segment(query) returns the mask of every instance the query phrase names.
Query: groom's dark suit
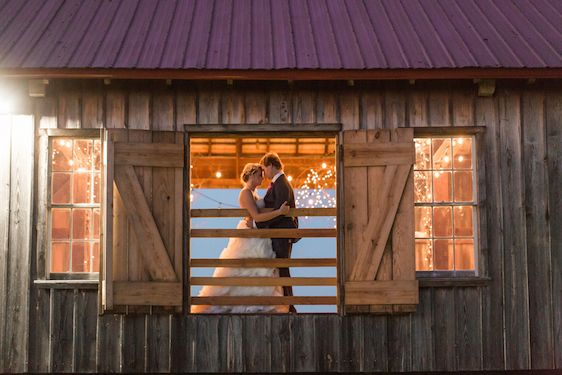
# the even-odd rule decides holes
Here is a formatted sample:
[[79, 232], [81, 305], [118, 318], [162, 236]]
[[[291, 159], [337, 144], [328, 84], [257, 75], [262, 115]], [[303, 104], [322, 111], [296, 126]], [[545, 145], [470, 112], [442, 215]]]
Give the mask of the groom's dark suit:
[[[270, 208], [277, 209], [286, 201], [289, 207], [295, 208], [295, 200], [293, 190], [285, 175], [281, 174], [269, 187], [264, 198], [265, 207]], [[298, 228], [298, 219], [285, 216], [279, 216], [266, 222], [257, 222], [256, 225], [259, 228]], [[272, 246], [277, 258], [290, 258], [292, 247], [291, 239], [285, 238], [272, 238]], [[279, 272], [281, 277], [290, 277], [289, 268], [280, 268]], [[284, 295], [289, 296], [293, 295], [291, 286], [284, 286]]]

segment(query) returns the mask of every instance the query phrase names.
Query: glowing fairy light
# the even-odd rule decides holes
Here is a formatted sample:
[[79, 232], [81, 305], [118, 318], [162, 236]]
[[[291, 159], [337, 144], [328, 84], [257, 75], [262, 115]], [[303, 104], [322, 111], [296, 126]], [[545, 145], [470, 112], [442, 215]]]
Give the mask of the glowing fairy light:
[[461, 162], [464, 160], [463, 156], [462, 155], [458, 157], [458, 161]]
[[218, 178], [221, 178], [222, 177], [222, 173], [219, 171], [217, 171], [215, 175], [217, 179]]
[[321, 166], [322, 166], [322, 169], [326, 169], [327, 167], [327, 165], [324, 161]]
[[293, 177], [289, 175], [287, 178], [290, 183], [293, 179]]
[[443, 159], [445, 163], [448, 163], [450, 160], [449, 156], [444, 156]]

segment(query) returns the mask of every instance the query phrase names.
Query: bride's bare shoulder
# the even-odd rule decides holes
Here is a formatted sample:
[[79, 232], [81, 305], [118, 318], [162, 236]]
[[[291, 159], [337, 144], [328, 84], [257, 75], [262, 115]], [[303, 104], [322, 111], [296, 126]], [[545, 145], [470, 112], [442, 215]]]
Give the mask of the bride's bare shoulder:
[[251, 190], [246, 188], [242, 188], [239, 194], [239, 201], [242, 205], [242, 202], [246, 200], [248, 201], [252, 201], [255, 199]]

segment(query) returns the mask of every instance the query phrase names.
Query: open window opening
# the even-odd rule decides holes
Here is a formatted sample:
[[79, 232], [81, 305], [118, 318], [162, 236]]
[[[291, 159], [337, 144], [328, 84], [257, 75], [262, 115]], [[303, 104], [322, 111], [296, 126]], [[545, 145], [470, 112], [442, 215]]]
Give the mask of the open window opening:
[[[337, 193], [336, 136], [310, 137], [235, 136], [219, 137], [189, 137], [189, 198], [190, 214], [189, 273], [190, 277], [189, 288], [191, 311], [202, 313], [286, 312], [283, 308], [294, 305], [298, 313], [337, 312], [337, 268], [336, 209]], [[239, 194], [244, 185], [239, 176], [247, 163], [259, 163], [262, 156], [269, 152], [277, 152], [283, 164], [283, 172], [293, 189], [296, 208], [288, 214], [298, 217], [298, 237], [303, 237], [294, 244], [289, 258], [263, 258], [264, 252], [254, 248], [255, 244], [268, 239], [270, 229], [240, 229], [241, 219], [249, 214], [239, 206]], [[271, 180], [266, 178], [256, 191], [258, 197], [264, 198]], [[289, 266], [291, 277], [278, 277], [278, 269]], [[262, 238], [255, 240], [242, 236], [249, 231]], [[293, 295], [288, 296], [283, 287], [291, 287]]]

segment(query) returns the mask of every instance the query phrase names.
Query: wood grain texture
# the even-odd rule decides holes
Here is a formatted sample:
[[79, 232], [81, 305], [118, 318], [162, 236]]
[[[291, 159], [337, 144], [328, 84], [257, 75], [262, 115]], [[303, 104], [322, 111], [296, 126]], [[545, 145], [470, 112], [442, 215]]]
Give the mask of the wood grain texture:
[[405, 304], [416, 304], [419, 302], [418, 291], [418, 280], [392, 280], [360, 281], [349, 281], [345, 283], [345, 303], [350, 305]]
[[[247, 339], [245, 333], [246, 321], [245, 317], [234, 315], [225, 315], [220, 318], [219, 325], [219, 342], [220, 340], [219, 356], [222, 360], [220, 364], [220, 371], [227, 372], [243, 372], [245, 368], [246, 362], [244, 357], [245, 347], [244, 343]], [[269, 353], [265, 353], [267, 357]]]
[[292, 318], [291, 340], [292, 344], [291, 369], [290, 371], [295, 372], [316, 371], [317, 356], [315, 336], [316, 334], [313, 315], [297, 315]]
[[389, 372], [389, 341], [388, 323], [389, 317], [384, 315], [362, 315], [363, 324], [364, 340], [362, 344], [364, 353], [363, 356], [363, 371], [380, 371]]
[[[0, 198], [1, 202], [5, 202], [0, 208], [0, 306], [0, 353], [4, 353], [7, 351], [6, 332], [5, 333], [7, 316], [6, 304], [8, 289], [8, 270], [9, 254], [10, 214], [11, 178], [11, 147], [12, 139], [11, 135], [12, 127], [12, 116], [8, 115], [0, 115], [0, 123], [5, 131], [5, 136], [0, 138], [0, 163], [3, 167], [0, 170]], [[4, 363], [5, 357], [3, 354], [0, 358], [0, 370], [5, 371]]]
[[432, 327], [433, 323], [433, 290], [429, 288], [419, 290], [419, 303], [415, 314], [411, 315], [411, 323], [412, 371], [433, 371], [436, 365], [435, 362], [434, 345], [435, 339]]
[[193, 238], [275, 238], [295, 238], [336, 237], [336, 230], [329, 228], [285, 229], [274, 229], [192, 229], [189, 235]]
[[122, 330], [122, 315], [114, 314], [106, 314], [98, 316], [97, 324], [96, 361], [96, 372], [120, 372], [122, 369], [122, 347], [123, 343]]
[[146, 335], [147, 327], [146, 320], [148, 315], [142, 314], [129, 314], [131, 315], [124, 316], [122, 324], [123, 325], [122, 348], [122, 368], [123, 372], [141, 373], [146, 371], [146, 349], [148, 345]]
[[190, 283], [192, 285], [209, 285], [238, 286], [242, 285], [247, 286], [275, 286], [294, 285], [321, 286], [336, 285], [336, 278], [312, 277], [282, 277], [278, 278], [274, 277], [192, 277]]
[[459, 371], [463, 371], [477, 369], [481, 369], [482, 365], [482, 330], [481, 326], [480, 291], [478, 288], [457, 288], [455, 291], [455, 320], [456, 328], [455, 337], [456, 343], [455, 348], [457, 353], [456, 366]]
[[277, 297], [265, 296], [210, 296], [206, 297], [191, 297], [191, 304], [196, 305], [285, 305], [289, 304], [298, 305], [335, 305], [337, 300], [336, 297], [326, 296], [281, 296]]
[[562, 209], [562, 193], [560, 187], [562, 184], [562, 152], [562, 90], [553, 90], [548, 92], [545, 105], [546, 109], [546, 124], [547, 160], [549, 192], [549, 212], [551, 241], [550, 242], [552, 273], [552, 304], [554, 333], [554, 354], [555, 368], [559, 369], [562, 368], [562, 251]]
[[[244, 217], [250, 214], [244, 209], [239, 209], [233, 208], [231, 209], [190, 209], [190, 217], [194, 218], [197, 217]], [[304, 216], [336, 216], [336, 208], [291, 208], [289, 212], [286, 216], [294, 217], [295, 216], [299, 217]]]
[[153, 373], [162, 373], [170, 371], [170, 322], [171, 316], [166, 314], [154, 314], [147, 317], [147, 344], [146, 355], [147, 367], [146, 371]]
[[524, 174], [525, 216], [526, 229], [529, 300], [529, 311], [531, 350], [531, 368], [537, 369], [552, 368], [554, 364], [554, 350], [552, 310], [545, 307], [550, 305], [552, 292], [551, 285], [550, 223], [548, 205], [548, 182], [546, 132], [544, 118], [545, 101], [544, 92], [537, 90], [528, 90], [522, 97], [522, 146], [523, 159], [522, 166]]
[[70, 372], [75, 371], [74, 366], [74, 356], [69, 354], [74, 352], [73, 341], [74, 328], [73, 324], [74, 290], [53, 290], [51, 297], [52, 311], [50, 324], [51, 328], [50, 363], [51, 361], [50, 372]]
[[272, 354], [271, 347], [271, 321], [268, 317], [258, 316], [246, 316], [243, 320], [243, 349], [242, 353], [244, 365], [244, 372], [265, 373], [271, 372], [271, 358]]
[[74, 333], [73, 340], [73, 372], [96, 372], [96, 339], [97, 317], [97, 295], [94, 291], [74, 290], [73, 313], [74, 317], [73, 328]]
[[170, 306], [181, 306], [181, 293], [182, 286], [180, 282], [130, 282], [114, 281], [114, 303], [120, 305], [147, 305]]
[[443, 288], [436, 288], [434, 292], [433, 306], [434, 332], [435, 371], [456, 371], [457, 366], [456, 361], [455, 339], [456, 335], [455, 318], [455, 305], [454, 290]]
[[506, 260], [504, 264], [504, 306], [506, 346], [506, 369], [517, 369], [530, 368], [530, 350], [528, 296], [528, 280], [526, 231], [520, 229], [526, 227], [524, 207], [524, 197], [521, 143], [521, 117], [519, 92], [506, 91], [498, 93], [500, 140], [500, 172], [502, 196], [504, 256]]
[[476, 121], [477, 126], [487, 126], [483, 141], [486, 152], [484, 158], [486, 169], [477, 171], [479, 180], [485, 181], [485, 185], [479, 184], [479, 188], [485, 187], [479, 191], [479, 203], [486, 214], [484, 222], [480, 222], [480, 232], [485, 234], [487, 240], [486, 246], [480, 249], [482, 257], [486, 259], [486, 266], [485, 270], [491, 279], [489, 287], [482, 290], [482, 331], [488, 333], [482, 336], [483, 363], [483, 369], [503, 369], [505, 364], [504, 356], [503, 311], [503, 267], [504, 259], [502, 234], [503, 230], [503, 223], [501, 205], [501, 186], [499, 173], [500, 167], [499, 115], [497, 102], [497, 98], [478, 98], [475, 103]]
[[270, 317], [271, 323], [271, 329], [270, 333], [271, 337], [271, 372], [280, 372], [285, 373], [291, 371], [291, 366], [293, 354], [291, 343], [291, 335], [293, 324], [293, 316], [289, 315], [275, 315]]
[[336, 267], [336, 258], [313, 258], [271, 259], [255, 258], [233, 259], [190, 259], [190, 267], [229, 267], [244, 268], [267, 267]]
[[29, 341], [29, 365], [28, 370], [31, 372], [49, 372], [50, 364], [50, 357], [49, 348], [51, 341], [51, 331], [50, 324], [51, 306], [50, 302], [51, 290], [45, 289], [33, 288], [31, 296], [30, 317], [30, 332], [34, 332], [34, 339]]

